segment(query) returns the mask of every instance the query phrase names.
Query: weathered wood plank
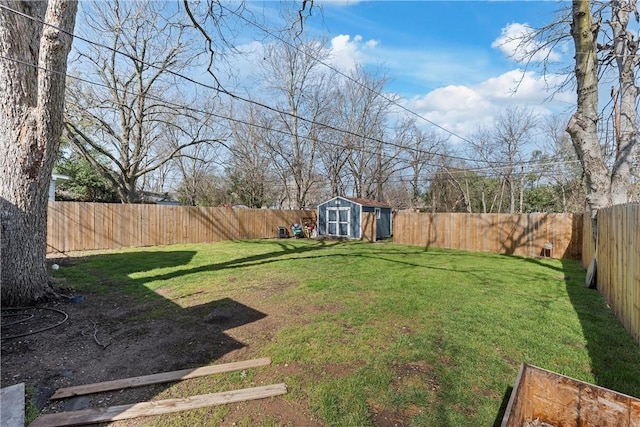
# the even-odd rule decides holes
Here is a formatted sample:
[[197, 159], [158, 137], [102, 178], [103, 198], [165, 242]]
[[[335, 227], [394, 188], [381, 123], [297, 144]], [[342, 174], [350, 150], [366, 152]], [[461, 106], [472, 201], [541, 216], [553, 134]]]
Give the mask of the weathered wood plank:
[[58, 389], [50, 399], [56, 399], [120, 389], [144, 386], [154, 384], [176, 381], [220, 373], [268, 365], [272, 362], [270, 358], [260, 358], [251, 360], [208, 366], [199, 368], [174, 371], [122, 379]]
[[271, 385], [203, 395], [198, 395], [185, 398], [170, 399], [109, 407], [105, 408], [73, 411], [42, 415], [34, 420], [30, 427], [41, 427], [68, 426], [115, 421], [119, 420], [170, 413], [243, 401], [259, 399], [281, 395], [286, 393], [286, 385], [281, 383]]
[[537, 420], [542, 423], [567, 427], [602, 426], [638, 427], [638, 418], [640, 406], [640, 399], [568, 377], [530, 365], [523, 364], [519, 373], [501, 425], [503, 427], [520, 427], [524, 424]]

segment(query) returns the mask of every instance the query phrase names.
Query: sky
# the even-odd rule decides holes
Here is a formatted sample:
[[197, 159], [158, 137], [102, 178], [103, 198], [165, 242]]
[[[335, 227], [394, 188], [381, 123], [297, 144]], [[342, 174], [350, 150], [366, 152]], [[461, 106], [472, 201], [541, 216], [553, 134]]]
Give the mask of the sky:
[[[362, 1], [316, 0], [317, 6], [305, 23], [305, 32], [311, 37], [325, 37], [331, 52], [331, 65], [346, 73], [357, 64], [384, 70], [391, 80], [386, 90], [401, 97], [403, 106], [443, 128], [465, 138], [482, 127], [489, 127], [500, 110], [509, 107], [529, 107], [541, 116], [571, 112], [575, 104], [574, 91], [556, 93], [553, 99], [549, 99], [555, 89], [548, 86], [563, 79], [556, 76], [544, 76], [539, 67], [526, 67], [518, 58], [514, 37], [527, 31], [528, 27], [539, 27], [554, 22], [561, 8], [570, 6], [569, 2], [545, 1]], [[569, 41], [548, 52], [553, 64], [570, 69], [573, 53]], [[256, 2], [249, 2], [256, 12], [268, 17], [269, 1], [259, 8]], [[260, 38], [252, 43], [267, 43], [268, 39]]]
[[[402, 107], [416, 115], [418, 123], [444, 133], [453, 144], [468, 139], [482, 128], [489, 128], [497, 116], [507, 107], [527, 107], [542, 118], [556, 113], [571, 114], [575, 106], [575, 94], [570, 86], [565, 92], [557, 92], [557, 83], [565, 80], [563, 76], [544, 74], [535, 61], [527, 68], [514, 39], [530, 30], [556, 21], [560, 10], [570, 7], [569, 1], [465, 1], [315, 0], [311, 15], [305, 20], [303, 37], [325, 41], [331, 67], [347, 73], [358, 64], [372, 70], [382, 70], [390, 80], [386, 88], [389, 95], [399, 96]], [[264, 45], [279, 42], [273, 35], [259, 30], [258, 25], [281, 30], [292, 23], [282, 18], [284, 8], [298, 8], [303, 0], [245, 0], [243, 16], [245, 20], [236, 28], [232, 20], [233, 43], [243, 54], [231, 58], [231, 73], [235, 86], [227, 88], [264, 101], [254, 90], [260, 77]], [[550, 51], [542, 50], [552, 62], [554, 69], [571, 72], [573, 57], [572, 42], [568, 39]], [[191, 78], [207, 84], [214, 84], [201, 69], [187, 72]], [[183, 14], [181, 2], [169, 0], [167, 9], [172, 13]], [[232, 8], [240, 6], [239, 0], [230, 0], [222, 3]], [[100, 1], [82, 2], [98, 8], [105, 4]], [[218, 78], [225, 75], [225, 70], [218, 70]], [[77, 31], [82, 32], [83, 24], [81, 19]]]

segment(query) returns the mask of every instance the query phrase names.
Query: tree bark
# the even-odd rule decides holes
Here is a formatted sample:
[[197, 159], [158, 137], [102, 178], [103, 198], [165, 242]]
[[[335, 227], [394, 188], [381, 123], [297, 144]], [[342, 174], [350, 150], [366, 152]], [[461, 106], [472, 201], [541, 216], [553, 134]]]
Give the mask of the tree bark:
[[630, 15], [633, 12], [637, 13], [637, 4], [635, 0], [612, 1], [612, 18], [609, 22], [612, 29], [613, 39], [613, 50], [618, 71], [619, 91], [619, 105], [618, 128], [616, 146], [616, 156], [611, 175], [611, 204], [621, 204], [629, 201], [631, 168], [638, 142], [637, 112], [636, 105], [640, 89], [636, 84], [635, 68], [640, 60], [639, 49], [639, 42], [632, 32], [628, 30]]
[[592, 220], [595, 220], [598, 209], [611, 205], [609, 173], [602, 154], [598, 139], [597, 127], [598, 119], [598, 66], [596, 38], [598, 30], [593, 21], [589, 1], [581, 0], [573, 0], [572, 7], [573, 18], [571, 30], [575, 48], [575, 71], [577, 86], [577, 108], [567, 126], [567, 132], [571, 135], [572, 142], [584, 168], [587, 191], [587, 202], [590, 208]]
[[0, 73], [0, 100], [2, 107], [0, 118], [0, 188], [0, 269], [2, 306], [32, 304], [53, 295], [45, 266], [46, 248], [48, 188], [62, 129], [63, 109], [67, 60], [73, 37], [65, 33], [73, 33], [78, 2], [59, 0], [33, 2], [27, 1], [19, 2], [0, 0], [0, 7]]

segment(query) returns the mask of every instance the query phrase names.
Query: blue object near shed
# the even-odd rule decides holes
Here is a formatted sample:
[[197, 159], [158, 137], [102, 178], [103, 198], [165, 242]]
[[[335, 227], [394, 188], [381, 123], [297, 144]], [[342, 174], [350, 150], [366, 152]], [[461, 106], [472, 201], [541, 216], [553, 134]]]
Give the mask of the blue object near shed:
[[363, 213], [371, 212], [375, 213], [376, 221], [376, 239], [382, 239], [391, 237], [392, 233], [392, 208], [386, 204], [368, 199], [344, 197], [338, 196], [318, 205], [318, 210], [317, 214], [318, 222], [318, 235], [322, 236], [355, 239], [359, 239], [363, 238]]

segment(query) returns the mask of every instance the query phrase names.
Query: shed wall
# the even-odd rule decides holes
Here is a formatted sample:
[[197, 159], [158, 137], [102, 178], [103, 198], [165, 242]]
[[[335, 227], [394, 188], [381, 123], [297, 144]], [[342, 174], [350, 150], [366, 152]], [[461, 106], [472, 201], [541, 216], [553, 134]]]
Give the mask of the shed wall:
[[[376, 239], [382, 239], [391, 237], [392, 223], [392, 209], [385, 207], [379, 207], [380, 211], [380, 218], [376, 220]], [[370, 206], [362, 206], [362, 213], [375, 213], [376, 207]]]
[[327, 208], [342, 208], [349, 207], [349, 230], [348, 237], [354, 239], [360, 239], [361, 215], [361, 206], [346, 199], [340, 198], [335, 198], [318, 205], [318, 235], [323, 236], [329, 235], [328, 230], [328, 225]]

